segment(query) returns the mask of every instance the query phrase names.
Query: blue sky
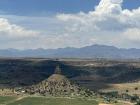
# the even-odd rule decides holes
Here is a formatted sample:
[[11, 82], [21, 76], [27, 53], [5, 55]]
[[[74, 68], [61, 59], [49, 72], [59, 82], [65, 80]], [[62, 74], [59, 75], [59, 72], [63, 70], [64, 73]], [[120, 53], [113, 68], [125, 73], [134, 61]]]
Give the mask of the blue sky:
[[0, 49], [4, 49], [11, 48], [21, 49], [52, 48], [75, 47], [81, 47], [94, 44], [98, 44], [111, 45], [123, 48], [140, 48], [140, 0], [0, 0]]
[[[94, 9], [94, 5], [95, 6], [101, 1], [99, 0], [0, 0], [0, 10], [7, 13], [7, 14], [22, 15], [33, 15], [53, 13], [76, 13], [81, 11], [86, 12], [87, 12]], [[123, 4], [123, 8], [131, 9], [138, 8], [140, 4], [140, 0], [124, 0]]]

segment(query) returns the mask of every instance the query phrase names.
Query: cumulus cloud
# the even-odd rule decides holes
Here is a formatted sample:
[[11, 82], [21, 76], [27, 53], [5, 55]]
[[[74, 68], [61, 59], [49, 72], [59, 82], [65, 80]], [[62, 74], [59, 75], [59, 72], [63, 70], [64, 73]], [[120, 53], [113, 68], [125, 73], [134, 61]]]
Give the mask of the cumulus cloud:
[[[109, 38], [111, 33], [114, 38], [117, 31], [118, 36], [125, 37], [123, 38], [130, 39], [135, 40], [135, 39], [140, 41], [140, 35], [139, 31], [140, 27], [140, 7], [131, 11], [127, 9], [122, 9], [122, 4], [123, 0], [101, 0], [98, 6], [96, 6], [94, 11], [90, 11], [87, 13], [79, 12], [81, 13], [75, 14], [58, 14], [57, 17], [59, 20], [64, 21], [64, 22], [69, 24], [69, 26], [67, 26], [67, 29], [71, 30], [73, 32], [74, 30], [77, 34], [78, 31], [82, 31], [85, 32], [84, 34], [92, 33], [93, 37], [98, 38], [104, 37], [102, 36], [107, 33]], [[100, 33], [100, 35], [96, 35]], [[100, 32], [103, 31], [104, 33]], [[132, 33], [134, 34], [131, 34]]]
[[122, 11], [121, 4], [123, 1], [121, 0], [101, 0], [99, 4], [95, 9], [95, 13], [96, 12], [100, 14], [108, 13], [117, 14], [121, 12]]
[[[0, 45], [0, 48], [4, 46], [6, 46], [7, 49], [10, 45], [10, 47], [19, 48], [49, 48], [70, 47], [82, 47], [88, 45], [94, 44], [98, 44], [113, 45], [119, 47], [135, 47], [140, 48], [138, 45], [140, 44], [140, 7], [136, 9], [130, 10], [126, 9], [122, 9], [122, 6], [123, 0], [101, 0], [98, 5], [97, 5], [93, 11], [89, 11], [88, 13], [80, 12], [76, 14], [66, 14], [58, 13], [57, 15], [50, 17], [23, 17], [22, 22], [28, 26], [30, 26], [32, 30], [27, 30], [27, 28], [24, 28], [19, 25], [13, 24], [12, 24], [5, 18], [0, 18], [0, 41], [2, 36], [6, 35], [5, 36], [9, 38], [20, 38], [24, 40], [21, 40], [13, 41], [12, 44], [5, 41], [7, 45]], [[39, 32], [33, 31], [35, 30], [39, 30]], [[15, 19], [19, 19], [19, 17], [17, 18]]]
[[15, 38], [23, 38], [36, 37], [38, 33], [38, 32], [33, 31], [31, 30], [27, 30], [24, 28], [20, 26], [13, 24], [12, 24], [7, 20], [9, 19], [1, 18], [0, 19], [0, 36], [4, 37]]

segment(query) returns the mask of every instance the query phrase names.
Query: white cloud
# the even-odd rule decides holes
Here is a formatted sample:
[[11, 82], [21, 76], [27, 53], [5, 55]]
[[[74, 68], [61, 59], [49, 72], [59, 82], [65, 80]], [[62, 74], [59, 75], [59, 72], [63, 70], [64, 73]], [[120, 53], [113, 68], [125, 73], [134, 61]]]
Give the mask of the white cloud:
[[57, 18], [65, 22], [74, 23], [72, 24], [74, 27], [76, 23], [77, 27], [77, 28], [82, 27], [90, 29], [92, 26], [92, 29], [96, 29], [107, 30], [119, 31], [125, 29], [135, 27], [140, 28], [140, 8], [136, 9], [131, 11], [126, 9], [124, 10], [123, 11], [121, 7], [122, 3], [122, 0], [101, 0], [99, 4], [95, 9], [95, 11], [91, 11], [88, 13], [81, 13], [83, 12], [76, 14], [59, 14], [58, 13]]
[[121, 3], [124, 1], [121, 0], [101, 0], [99, 4], [95, 9], [95, 12], [100, 13], [98, 14], [110, 13], [117, 14], [115, 13], [120, 13], [122, 9], [121, 7]]
[[20, 26], [13, 24], [11, 24], [8, 20], [4, 18], [0, 18], [0, 36], [4, 37], [13, 38], [17, 38], [15, 39], [20, 38], [27, 38], [32, 37], [30, 38], [35, 37], [36, 37], [38, 33], [38, 32], [33, 31], [31, 30], [27, 30]]
[[87, 13], [79, 12], [81, 13], [75, 14], [58, 14], [56, 17], [63, 22], [67, 23], [66, 27], [67, 31], [69, 28], [69, 32], [77, 33], [82, 32], [81, 37], [85, 37], [90, 36], [88, 40], [93, 39], [98, 39], [97, 41], [95, 40], [93, 44], [96, 43], [106, 44], [110, 44], [110, 43], [116, 46], [123, 47], [131, 47], [126, 45], [128, 45], [128, 42], [130, 46], [131, 42], [135, 43], [135, 41], [140, 43], [140, 7], [137, 9], [130, 10], [126, 9], [122, 9], [122, 6], [123, 0], [101, 0], [98, 6], [96, 6], [94, 11], [90, 11]]
[[[122, 4], [123, 0], [101, 0], [99, 4], [94, 8], [96, 9], [87, 13], [82, 12], [75, 14], [57, 14], [56, 16], [46, 17], [21, 17], [17, 16], [14, 18], [13, 16], [9, 16], [8, 19], [4, 18], [0, 18], [0, 41], [4, 34], [7, 38], [11, 38], [12, 40], [8, 42], [6, 38], [5, 39], [6, 41], [1, 44], [0, 43], [0, 48], [4, 48], [3, 47], [7, 48], [11, 47], [12, 48], [40, 48], [40, 47], [44, 48], [48, 48], [71, 47], [80, 47], [93, 44], [99, 44], [112, 45], [120, 47], [135, 47], [140, 48], [138, 45], [140, 44], [140, 7], [136, 9], [130, 10], [126, 9], [122, 9]], [[16, 23], [15, 24], [11, 24], [8, 20], [12, 19], [11, 20], [13, 19], [12, 23]], [[12, 38], [19, 39], [23, 39], [21, 40], [13, 40]], [[23, 28], [23, 26], [28, 27], [28, 28]], [[28, 30], [29, 27], [32, 30]], [[38, 30], [36, 31], [33, 30]]]
[[129, 40], [136, 41], [140, 41], [140, 29], [136, 28], [132, 28], [127, 30], [123, 33], [124, 37], [125, 37], [129, 39]]

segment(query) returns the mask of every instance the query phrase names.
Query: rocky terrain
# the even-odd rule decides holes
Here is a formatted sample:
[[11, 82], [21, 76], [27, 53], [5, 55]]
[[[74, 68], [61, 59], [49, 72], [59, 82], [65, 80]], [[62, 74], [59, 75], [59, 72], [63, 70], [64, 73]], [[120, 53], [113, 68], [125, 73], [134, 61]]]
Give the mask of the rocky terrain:
[[61, 68], [60, 70], [59, 66], [57, 66], [54, 74], [51, 75], [48, 79], [44, 80], [41, 82], [39, 84], [26, 87], [23, 89], [21, 90], [23, 90], [27, 93], [32, 94], [39, 94], [45, 96], [49, 96], [47, 95], [54, 96], [62, 96], [60, 97], [65, 96], [91, 96], [92, 94], [92, 92], [86, 89], [82, 89], [81, 87], [76, 84], [75, 84], [72, 82], [67, 78], [63, 75], [61, 73]]

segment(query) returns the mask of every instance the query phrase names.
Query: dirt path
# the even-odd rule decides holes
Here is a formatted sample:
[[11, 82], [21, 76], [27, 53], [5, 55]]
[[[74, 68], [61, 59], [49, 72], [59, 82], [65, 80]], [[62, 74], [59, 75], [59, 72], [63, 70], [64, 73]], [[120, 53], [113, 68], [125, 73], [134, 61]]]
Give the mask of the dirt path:
[[26, 97], [24, 96], [20, 97], [19, 97], [15, 100], [13, 101], [18, 101], [23, 99], [24, 98]]

